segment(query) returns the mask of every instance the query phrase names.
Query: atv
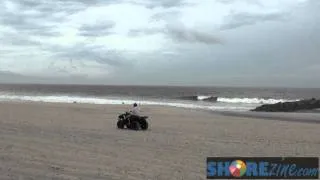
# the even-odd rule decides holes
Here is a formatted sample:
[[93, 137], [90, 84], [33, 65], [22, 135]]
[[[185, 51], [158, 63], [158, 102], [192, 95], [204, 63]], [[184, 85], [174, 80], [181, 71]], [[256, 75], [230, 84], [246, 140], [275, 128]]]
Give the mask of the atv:
[[147, 116], [140, 116], [136, 118], [133, 118], [129, 112], [125, 112], [125, 113], [119, 115], [118, 118], [117, 126], [119, 129], [123, 129], [125, 128], [133, 130], [147, 130], [148, 128], [148, 123], [146, 119], [149, 117]]

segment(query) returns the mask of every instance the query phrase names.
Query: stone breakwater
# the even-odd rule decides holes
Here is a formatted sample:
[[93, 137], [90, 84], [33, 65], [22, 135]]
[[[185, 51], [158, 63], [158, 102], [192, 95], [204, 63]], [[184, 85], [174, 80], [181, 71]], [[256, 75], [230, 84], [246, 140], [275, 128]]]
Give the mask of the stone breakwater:
[[320, 108], [320, 99], [317, 99], [313, 98], [311, 99], [307, 99], [298, 101], [290, 102], [281, 102], [274, 104], [265, 104], [256, 108], [251, 110], [251, 111], [268, 112], [292, 112], [302, 110], [309, 110], [316, 109]]

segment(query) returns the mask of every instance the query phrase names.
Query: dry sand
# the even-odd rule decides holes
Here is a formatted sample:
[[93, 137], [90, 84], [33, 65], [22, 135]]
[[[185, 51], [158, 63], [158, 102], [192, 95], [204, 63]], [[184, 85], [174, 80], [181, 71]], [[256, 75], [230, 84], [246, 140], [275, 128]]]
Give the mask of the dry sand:
[[193, 180], [206, 179], [206, 157], [211, 156], [320, 156], [320, 124], [269, 120], [239, 117], [224, 116], [207, 112], [184, 109], [153, 106], [142, 106], [143, 113], [152, 117], [149, 121], [152, 127], [147, 131], [141, 131], [119, 130], [115, 127], [118, 114], [126, 110], [127, 106], [65, 104], [19, 103], [0, 103], [0, 180], [15, 179], [19, 180], [74, 179], [88, 180], [93, 179], [134, 179], [138, 180], [151, 179], [188, 179]]

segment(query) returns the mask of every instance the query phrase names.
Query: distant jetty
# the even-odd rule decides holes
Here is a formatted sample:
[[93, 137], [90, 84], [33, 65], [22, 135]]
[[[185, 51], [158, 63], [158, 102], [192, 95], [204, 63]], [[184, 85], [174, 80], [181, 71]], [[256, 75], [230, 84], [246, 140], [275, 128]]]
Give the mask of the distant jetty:
[[250, 111], [269, 112], [291, 112], [303, 110], [308, 110], [319, 109], [320, 107], [320, 99], [317, 99], [313, 98], [311, 99], [307, 99], [298, 101], [290, 102], [281, 102], [274, 104], [265, 104], [256, 108]]

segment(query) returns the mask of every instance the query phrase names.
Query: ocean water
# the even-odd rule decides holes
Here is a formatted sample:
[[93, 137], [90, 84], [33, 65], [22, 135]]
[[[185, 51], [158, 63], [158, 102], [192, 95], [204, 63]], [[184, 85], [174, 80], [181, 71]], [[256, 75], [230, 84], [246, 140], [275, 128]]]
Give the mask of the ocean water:
[[243, 88], [221, 87], [181, 87], [159, 86], [113, 86], [91, 85], [36, 85], [32, 84], [28, 85], [16, 85], [0, 84], [0, 101], [29, 101], [42, 102], [71, 103], [108, 104], [132, 104], [136, 102], [141, 105], [158, 105], [188, 108], [203, 109], [217, 111], [247, 111], [263, 104], [268, 104], [289, 101], [294, 101], [307, 98], [320, 98], [320, 89], [306, 89], [302, 88], [298, 89], [288, 88]]

